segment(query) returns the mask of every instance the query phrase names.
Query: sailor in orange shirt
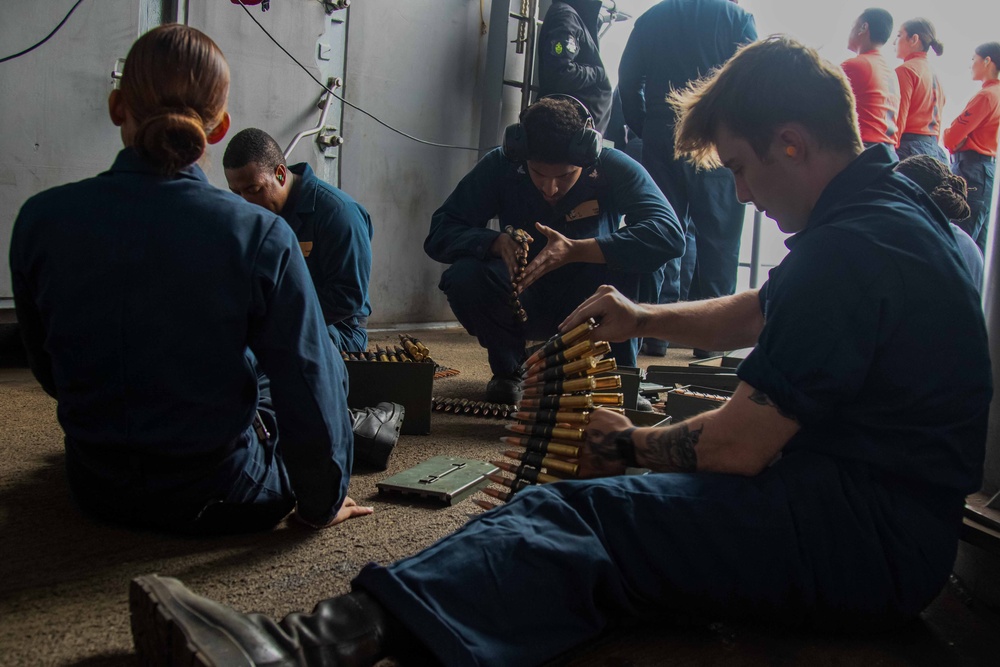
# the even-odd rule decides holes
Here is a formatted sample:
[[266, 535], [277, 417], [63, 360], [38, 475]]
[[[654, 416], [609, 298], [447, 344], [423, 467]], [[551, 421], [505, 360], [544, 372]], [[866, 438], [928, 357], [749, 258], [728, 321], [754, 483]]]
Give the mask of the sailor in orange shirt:
[[918, 18], [903, 22], [897, 35], [896, 46], [897, 56], [905, 61], [896, 70], [900, 94], [899, 110], [897, 118], [900, 134], [897, 146], [898, 158], [902, 159], [917, 154], [926, 154], [947, 163], [947, 155], [938, 143], [941, 127], [941, 116], [945, 101], [943, 90], [927, 59], [927, 51], [932, 48], [939, 57], [943, 52], [943, 44], [937, 40], [933, 25], [927, 19]]
[[856, 107], [862, 140], [866, 148], [876, 144], [885, 144], [894, 156], [898, 135], [896, 120], [899, 104], [899, 89], [897, 77], [879, 51], [892, 34], [893, 18], [885, 9], [869, 8], [860, 15], [853, 25], [848, 40], [848, 49], [859, 55], [843, 62], [841, 66], [849, 81], [856, 100]]
[[944, 132], [945, 147], [952, 153], [952, 172], [965, 179], [968, 185], [968, 200], [971, 211], [970, 217], [958, 224], [973, 238], [984, 253], [987, 234], [1000, 126], [1000, 79], [997, 74], [1000, 63], [1000, 42], [989, 42], [981, 45], [975, 49], [972, 65], [973, 80], [983, 82], [982, 88], [972, 98], [963, 111]]

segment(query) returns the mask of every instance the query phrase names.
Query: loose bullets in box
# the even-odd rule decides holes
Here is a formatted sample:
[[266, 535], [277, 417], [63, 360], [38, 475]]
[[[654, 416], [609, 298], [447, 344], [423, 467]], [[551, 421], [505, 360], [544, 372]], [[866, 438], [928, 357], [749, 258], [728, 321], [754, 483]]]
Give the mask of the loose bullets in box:
[[402, 347], [385, 345], [387, 346], [376, 345], [374, 350], [368, 349], [364, 351], [341, 351], [342, 359], [346, 361], [359, 361], [393, 363], [411, 363], [417, 361], [430, 361], [429, 358], [416, 359]]

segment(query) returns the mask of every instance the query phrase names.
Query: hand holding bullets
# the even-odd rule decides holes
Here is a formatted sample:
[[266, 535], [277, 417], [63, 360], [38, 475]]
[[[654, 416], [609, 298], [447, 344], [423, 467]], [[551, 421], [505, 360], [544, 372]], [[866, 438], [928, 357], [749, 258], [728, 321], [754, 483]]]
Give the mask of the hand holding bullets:
[[[516, 421], [506, 427], [517, 436], [500, 438], [504, 444], [515, 449], [504, 450], [504, 456], [513, 461], [490, 461], [497, 467], [514, 476], [490, 475], [489, 480], [503, 489], [487, 487], [483, 492], [499, 501], [507, 502], [520, 490], [531, 484], [548, 483], [580, 476], [579, 460], [581, 447], [585, 446], [586, 429], [594, 409], [599, 407], [623, 412], [624, 394], [608, 392], [622, 386], [620, 375], [605, 375], [617, 369], [615, 360], [601, 358], [611, 350], [607, 342], [591, 342], [588, 337], [597, 324], [590, 319], [570, 331], [553, 337], [527, 359], [520, 369], [523, 373], [523, 396], [513, 417]], [[481, 508], [492, 509], [498, 505], [484, 500], [474, 500]]]
[[517, 269], [516, 274], [512, 276], [512, 285], [511, 300], [510, 304], [516, 319], [522, 323], [527, 322], [527, 315], [519, 300], [517, 285], [521, 278], [528, 263], [529, 244], [534, 240], [528, 232], [522, 229], [516, 229], [509, 225], [505, 227], [504, 232], [520, 244], [520, 248], [516, 255], [517, 265]]

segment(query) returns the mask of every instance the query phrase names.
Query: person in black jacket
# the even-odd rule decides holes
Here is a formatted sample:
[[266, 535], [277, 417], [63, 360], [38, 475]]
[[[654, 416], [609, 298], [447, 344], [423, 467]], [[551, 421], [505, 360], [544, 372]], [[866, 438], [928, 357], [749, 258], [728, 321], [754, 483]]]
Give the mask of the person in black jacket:
[[601, 0], [555, 0], [546, 13], [538, 38], [539, 64], [539, 96], [558, 94], [570, 95], [578, 99], [587, 107], [594, 119], [595, 128], [603, 134], [607, 128], [611, 113], [612, 87], [601, 58], [598, 36]]
[[[627, 127], [643, 139], [642, 162], [671, 204], [686, 230], [685, 256], [667, 263], [658, 303], [711, 298], [734, 294], [745, 207], [736, 199], [733, 178], [727, 169], [696, 169], [688, 161], [674, 159], [674, 113], [666, 100], [671, 90], [684, 88], [689, 82], [705, 76], [732, 57], [739, 46], [757, 39], [754, 17], [731, 0], [664, 0], [643, 14], [636, 21], [619, 65], [619, 91]], [[645, 339], [643, 353], [664, 356], [667, 344], [661, 340]], [[711, 352], [696, 350], [695, 356], [711, 356]]]

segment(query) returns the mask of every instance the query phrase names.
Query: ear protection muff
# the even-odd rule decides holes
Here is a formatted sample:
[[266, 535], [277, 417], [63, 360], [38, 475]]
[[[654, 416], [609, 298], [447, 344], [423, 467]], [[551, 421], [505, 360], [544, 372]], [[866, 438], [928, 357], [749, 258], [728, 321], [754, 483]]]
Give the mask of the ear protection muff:
[[[551, 94], [542, 98], [566, 99], [573, 102], [584, 122], [584, 126], [571, 137], [567, 149], [567, 159], [570, 164], [587, 167], [597, 161], [603, 147], [603, 138], [600, 132], [595, 129], [594, 119], [585, 105], [575, 97], [562, 94]], [[528, 152], [527, 135], [521, 122], [510, 125], [505, 129], [502, 146], [502, 154], [512, 162], [520, 163], [527, 160]], [[520, 115], [523, 119], [524, 110]]]

